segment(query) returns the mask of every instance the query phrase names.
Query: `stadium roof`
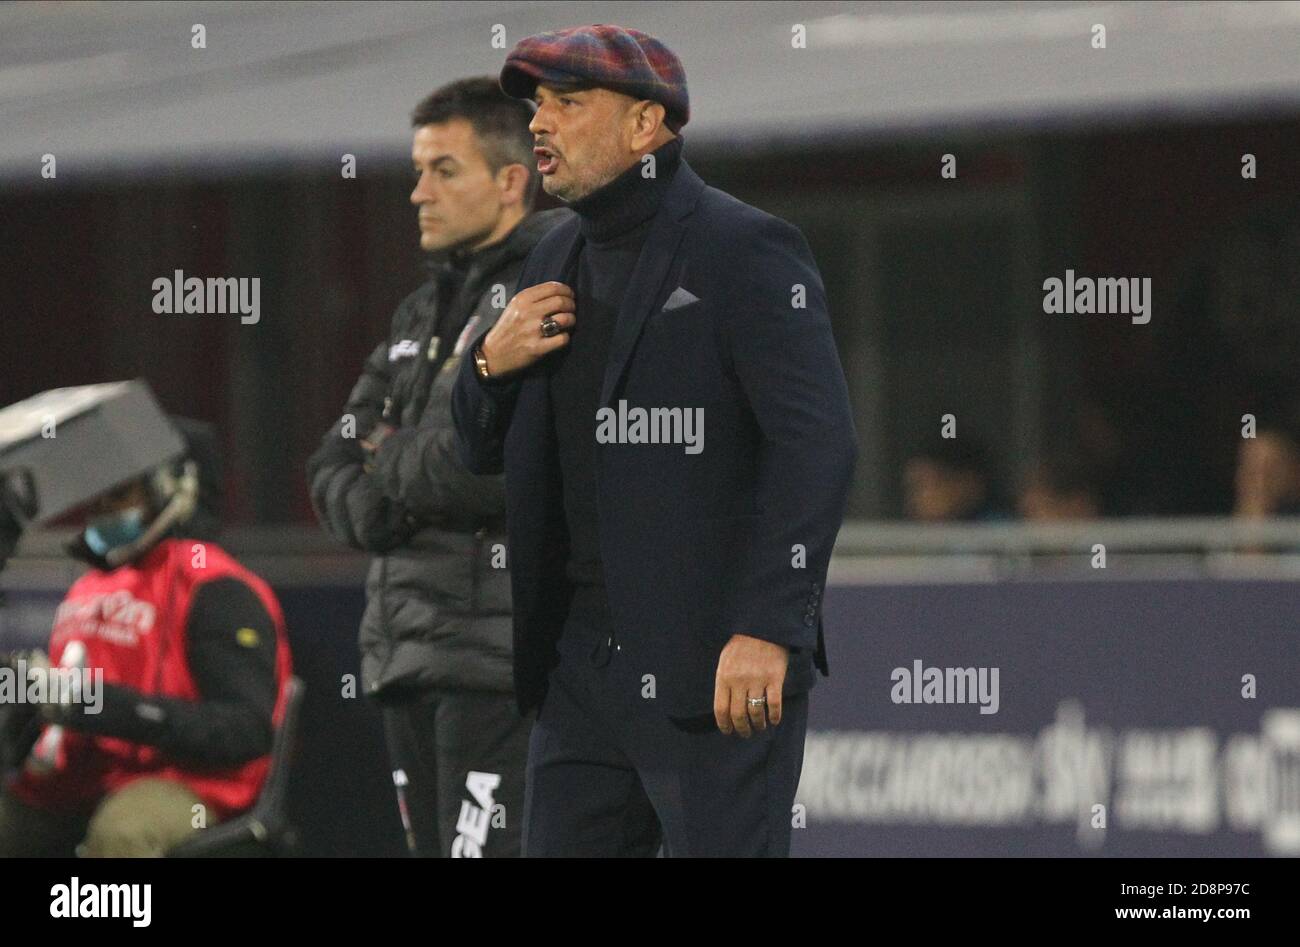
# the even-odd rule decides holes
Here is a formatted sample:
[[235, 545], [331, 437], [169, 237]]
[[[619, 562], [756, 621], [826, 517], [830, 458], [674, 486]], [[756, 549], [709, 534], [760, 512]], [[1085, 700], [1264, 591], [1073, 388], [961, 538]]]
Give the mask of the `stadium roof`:
[[[244, 167], [284, 158], [407, 153], [409, 110], [422, 95], [451, 78], [498, 71], [507, 49], [492, 46], [493, 25], [504, 26], [505, 48], [529, 33], [587, 22], [615, 22], [655, 33], [680, 54], [689, 75], [693, 114], [685, 135], [696, 143], [756, 149], [797, 146], [824, 137], [982, 124], [1094, 121], [1211, 111], [1223, 115], [1300, 104], [1300, 3], [723, 3], [472, 2], [468, 3], [177, 3], [19, 3], [0, 6], [0, 173], [14, 182], [33, 176], [43, 154], [55, 153], [60, 174], [95, 169]], [[791, 48], [793, 25], [806, 26], [807, 49]], [[191, 48], [192, 25], [206, 28], [206, 49]], [[1106, 26], [1106, 49], [1090, 44], [1095, 22]]]

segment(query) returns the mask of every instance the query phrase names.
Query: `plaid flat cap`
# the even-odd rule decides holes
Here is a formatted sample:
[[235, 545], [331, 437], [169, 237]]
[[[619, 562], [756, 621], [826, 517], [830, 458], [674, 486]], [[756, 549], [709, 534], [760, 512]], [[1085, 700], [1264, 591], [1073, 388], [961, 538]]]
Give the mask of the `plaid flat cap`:
[[589, 25], [562, 30], [545, 32], [520, 40], [508, 55], [500, 76], [500, 86], [507, 95], [516, 98], [531, 98], [540, 82], [560, 84], [591, 84], [635, 97], [660, 103], [666, 110], [665, 125], [675, 133], [689, 120], [689, 100], [685, 72], [678, 57], [656, 38], [639, 31], [612, 25]]

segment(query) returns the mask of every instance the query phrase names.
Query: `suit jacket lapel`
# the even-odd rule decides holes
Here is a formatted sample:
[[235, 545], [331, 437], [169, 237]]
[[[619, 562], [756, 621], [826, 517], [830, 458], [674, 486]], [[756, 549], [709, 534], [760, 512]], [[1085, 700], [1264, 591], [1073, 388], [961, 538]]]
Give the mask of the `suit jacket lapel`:
[[[577, 258], [584, 242], [576, 215], [571, 221], [559, 226], [571, 226], [572, 232], [567, 248], [562, 245], [549, 257], [552, 263], [539, 266], [540, 277], [531, 285], [552, 280], [565, 283], [572, 288], [575, 283]], [[549, 396], [548, 371], [530, 372], [520, 393], [521, 403], [533, 398], [538, 400], [537, 409], [548, 422], [542, 426], [545, 431], [550, 432], [549, 416], [551, 408]]]
[[585, 242], [576, 215], [573, 219], [573, 236], [568, 249], [561, 254], [557, 253], [556, 257], [563, 260], [559, 268], [551, 274], [546, 274], [542, 281], [553, 280], [565, 283], [573, 289], [576, 278], [576, 271], [577, 259], [581, 249]]
[[683, 158], [664, 198], [663, 204], [654, 218], [623, 298], [611, 341], [600, 399], [601, 406], [608, 406], [629, 361], [643, 326], [652, 309], [686, 229], [683, 220], [694, 208], [704, 183]]

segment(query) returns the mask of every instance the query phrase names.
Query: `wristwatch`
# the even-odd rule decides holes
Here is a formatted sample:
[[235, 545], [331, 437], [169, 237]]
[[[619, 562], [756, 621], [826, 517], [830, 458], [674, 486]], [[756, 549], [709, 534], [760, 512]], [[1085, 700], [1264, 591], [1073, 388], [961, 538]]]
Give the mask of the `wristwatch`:
[[491, 378], [486, 358], [483, 352], [483, 343], [481, 340], [472, 351], [478, 377], [483, 380], [487, 380]]

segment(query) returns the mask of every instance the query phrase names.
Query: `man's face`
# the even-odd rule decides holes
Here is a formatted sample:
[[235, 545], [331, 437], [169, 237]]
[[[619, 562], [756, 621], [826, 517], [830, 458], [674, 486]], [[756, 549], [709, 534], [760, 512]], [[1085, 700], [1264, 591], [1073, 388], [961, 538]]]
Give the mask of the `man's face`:
[[1254, 512], [1274, 512], [1278, 507], [1300, 498], [1300, 451], [1284, 437], [1271, 431], [1261, 431], [1256, 438], [1243, 439], [1240, 446], [1235, 480], [1239, 510]]
[[542, 82], [533, 94], [538, 107], [529, 127], [535, 138], [535, 153], [544, 191], [566, 202], [579, 200], [615, 178], [635, 162], [637, 157], [631, 143], [636, 127], [632, 109], [638, 102], [632, 97], [602, 88], [568, 90]]
[[105, 516], [136, 507], [148, 510], [149, 504], [149, 491], [143, 479], [136, 479], [119, 486], [101, 495], [87, 505], [85, 512], [88, 519]]
[[926, 458], [912, 458], [906, 463], [903, 476], [905, 513], [913, 520], [925, 522], [944, 522], [961, 520], [975, 510], [983, 500], [985, 491], [981, 478], [970, 472], [956, 471]]
[[1031, 522], [1051, 522], [1084, 520], [1096, 518], [1098, 511], [1096, 502], [1087, 491], [1060, 491], [1052, 489], [1048, 484], [1036, 480], [1028, 485], [1017, 502], [1017, 510], [1022, 518]]
[[425, 125], [416, 129], [413, 137], [412, 160], [417, 182], [409, 200], [419, 209], [420, 244], [424, 251], [479, 247], [493, 234], [502, 217], [502, 190], [482, 154], [472, 125], [468, 120], [457, 118], [444, 123]]

